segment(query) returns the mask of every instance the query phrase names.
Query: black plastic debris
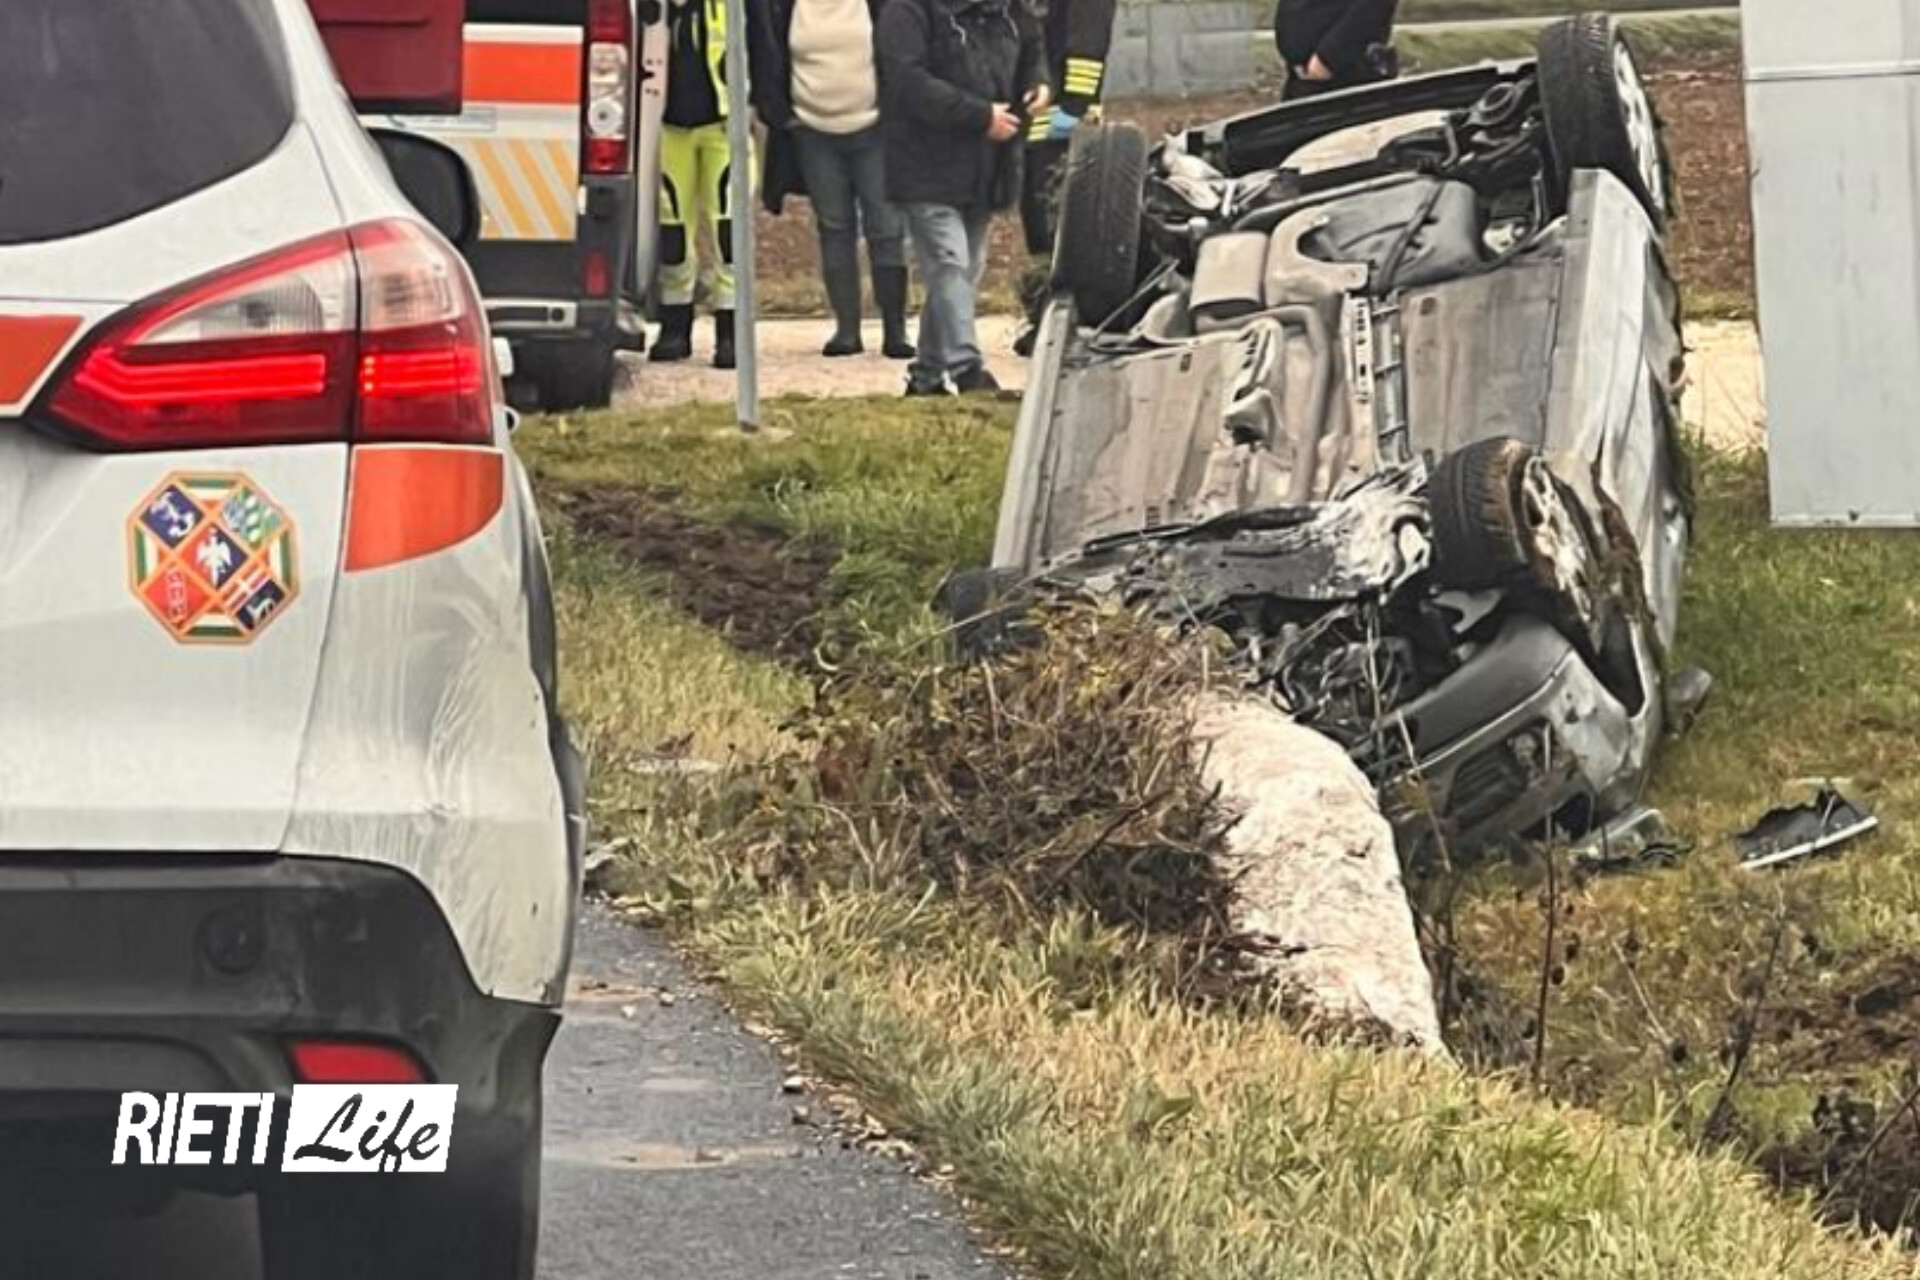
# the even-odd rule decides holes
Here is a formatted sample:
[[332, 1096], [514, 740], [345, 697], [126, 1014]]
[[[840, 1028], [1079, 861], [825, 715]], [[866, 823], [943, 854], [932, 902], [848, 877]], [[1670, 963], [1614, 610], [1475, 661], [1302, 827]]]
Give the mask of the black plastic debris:
[[1879, 819], [1863, 806], [1842, 794], [1836, 787], [1822, 786], [1812, 800], [1802, 805], [1772, 809], [1749, 829], [1734, 838], [1742, 866], [1752, 870], [1827, 851], [1877, 829]]
[[1689, 848], [1678, 840], [1659, 811], [1640, 805], [1573, 847], [1573, 865], [1579, 875], [1589, 878], [1630, 873], [1673, 866]]

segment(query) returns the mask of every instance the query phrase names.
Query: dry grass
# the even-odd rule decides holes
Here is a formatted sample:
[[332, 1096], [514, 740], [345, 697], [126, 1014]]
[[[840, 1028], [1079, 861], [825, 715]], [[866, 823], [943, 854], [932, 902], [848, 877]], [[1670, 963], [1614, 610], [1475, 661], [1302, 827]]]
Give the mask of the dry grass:
[[[803, 886], [741, 856], [738, 836], [749, 816], [630, 767], [683, 727], [713, 753], [773, 754], [788, 742], [778, 727], [806, 698], [800, 683], [734, 656], [650, 599], [648, 583], [596, 550], [562, 538], [556, 555], [569, 649], [566, 696], [596, 755], [596, 797], [605, 832], [634, 839], [628, 871], [638, 899], [721, 971], [735, 995], [955, 1171], [980, 1214], [1051, 1275], [1076, 1277], [1887, 1276], [1914, 1274], [1910, 1259], [1821, 1230], [1808, 1210], [1773, 1200], [1739, 1164], [1686, 1146], [1725, 1078], [1717, 1051], [1780, 918], [1794, 922], [1769, 1005], [1828, 995], [1920, 939], [1920, 883], [1907, 856], [1920, 787], [1909, 764], [1920, 738], [1920, 568], [1897, 535], [1778, 535], [1766, 529], [1758, 464], [1707, 458], [1702, 465], [1701, 535], [1681, 648], [1721, 676], [1720, 697], [1695, 733], [1668, 753], [1657, 797], [1699, 846], [1676, 870], [1577, 887], [1569, 934], [1585, 943], [1552, 997], [1548, 1087], [1591, 1111], [1387, 1054], [1309, 1047], [1276, 1021], [1174, 999], [1133, 931], [1099, 925], [1072, 910], [1020, 928], [985, 927], [979, 904], [901, 892], [837, 874]], [[899, 603], [983, 550], [1004, 442], [1004, 408], [783, 405], [789, 435], [743, 444], [700, 415], [528, 427], [525, 443], [549, 481], [588, 476], [679, 488], [688, 507], [718, 516], [748, 510], [855, 553], [834, 609], [924, 638], [925, 612]], [[1889, 833], [1829, 863], [1756, 878], [1732, 866], [1723, 843], [1794, 776], [1833, 771], [1872, 780]], [[1530, 988], [1538, 978], [1540, 911], [1522, 874], [1485, 872], [1461, 920], [1489, 983]], [[1811, 1083], [1787, 1042], [1763, 1044], [1734, 1103], [1745, 1133], [1803, 1131]], [[1870, 1063], [1855, 1072], [1865, 1090], [1891, 1073]], [[1664, 1039], [1687, 1041], [1691, 1054], [1676, 1067]], [[1650, 1034], [1648, 1006], [1670, 1035]]]

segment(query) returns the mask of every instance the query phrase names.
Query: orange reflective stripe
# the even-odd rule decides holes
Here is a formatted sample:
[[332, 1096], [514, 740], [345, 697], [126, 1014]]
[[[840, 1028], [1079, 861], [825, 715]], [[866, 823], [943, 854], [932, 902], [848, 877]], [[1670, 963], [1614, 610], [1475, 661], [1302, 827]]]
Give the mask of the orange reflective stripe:
[[21, 399], [33, 388], [52, 361], [62, 352], [82, 322], [76, 317], [0, 316], [0, 404], [10, 403]]
[[465, 97], [468, 103], [483, 103], [576, 106], [580, 103], [582, 71], [580, 46], [572, 44], [521, 44], [469, 41], [465, 47]]
[[433, 447], [362, 447], [354, 449], [350, 487], [350, 502], [344, 567], [347, 573], [375, 569], [446, 550], [481, 532], [503, 507], [505, 475], [504, 455], [491, 448]]
[[527, 140], [516, 140], [507, 144], [519, 172], [526, 180], [532, 192], [533, 199], [545, 217], [548, 234], [555, 236], [564, 236], [572, 222], [567, 205], [556, 188], [559, 175], [549, 176], [545, 171], [535, 143]]

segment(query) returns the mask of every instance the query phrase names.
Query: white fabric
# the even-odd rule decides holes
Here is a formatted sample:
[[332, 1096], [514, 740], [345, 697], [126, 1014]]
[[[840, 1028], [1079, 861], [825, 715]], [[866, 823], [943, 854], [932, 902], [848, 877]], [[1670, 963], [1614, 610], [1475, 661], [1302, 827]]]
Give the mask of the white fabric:
[[800, 124], [825, 134], [851, 134], [873, 127], [879, 120], [877, 80], [873, 54], [873, 32], [868, 0], [797, 0], [789, 33], [792, 101]]

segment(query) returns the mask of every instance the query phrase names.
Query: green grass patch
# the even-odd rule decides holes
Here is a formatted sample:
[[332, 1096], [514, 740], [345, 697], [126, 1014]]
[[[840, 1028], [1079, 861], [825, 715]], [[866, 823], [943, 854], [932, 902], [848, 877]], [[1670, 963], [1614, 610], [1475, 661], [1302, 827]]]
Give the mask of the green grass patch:
[[[1566, 1095], [1617, 1114], [1652, 1117], [1676, 1106], [1691, 1120], [1703, 1121], [1722, 1091], [1730, 1066], [1720, 1053], [1757, 1000], [1762, 1027], [1732, 1101], [1748, 1140], [1760, 1144], [1806, 1129], [1820, 1093], [1855, 1091], [1884, 1104], [1880, 1090], [1903, 1063], [1906, 1011], [1888, 1010], [1884, 1052], [1871, 1052], [1876, 1027], [1849, 1014], [1851, 998], [1874, 984], [1875, 969], [1920, 947], [1920, 768], [1920, 564], [1910, 535], [1886, 532], [1787, 532], [1769, 527], [1763, 455], [1702, 459], [1698, 529], [1682, 622], [1681, 655], [1716, 675], [1717, 689], [1702, 720], [1664, 752], [1652, 797], [1692, 847], [1673, 871], [1598, 881], [1570, 895], [1578, 953], [1549, 1004], [1549, 1072]], [[1830, 858], [1753, 874], [1737, 867], [1730, 838], [1778, 802], [1803, 800], [1798, 780], [1843, 778], [1880, 810], [1883, 832]], [[1462, 917], [1468, 944], [1513, 996], [1537, 988], [1543, 923], [1537, 869], [1493, 877]], [[1769, 973], [1767, 961], [1777, 929], [1783, 943]]]
[[[1909, 765], [1920, 731], [1920, 564], [1899, 534], [1778, 534], [1767, 527], [1762, 463], [1707, 457], [1681, 653], [1715, 671], [1721, 684], [1704, 720], [1667, 752], [1655, 798], [1697, 846], [1675, 868], [1570, 889], [1562, 938], [1581, 942], [1549, 1004], [1547, 1100], [1511, 1083], [1388, 1055], [1305, 1044], [1276, 1019], [1174, 999], [1132, 934], [1067, 915], [1022, 929], [986, 928], [966, 903], [833, 880], [798, 889], [743, 856], [736, 823], [769, 821], [628, 767], [663, 739], [691, 731], [706, 755], [754, 758], [783, 749], [780, 723], [807, 698], [799, 681], [736, 654], [662, 604], [645, 576], [562, 533], [555, 548], [570, 707], [592, 748], [602, 833], [633, 838], [629, 889], [720, 974], [744, 1007], [790, 1036], [816, 1069], [847, 1082], [892, 1126], [949, 1164], [980, 1215], [1049, 1275], [1071, 1277], [1797, 1277], [1910, 1275], [1911, 1260], [1818, 1227], [1810, 1209], [1771, 1197], [1744, 1165], [1689, 1145], [1726, 1080], [1719, 1052], [1777, 935], [1784, 954], [1760, 1001], [1771, 1013], [1734, 1103], [1741, 1136], [1753, 1144], [1801, 1131], [1819, 1080], [1785, 1011], [1833, 1007], [1860, 973], [1920, 942], [1920, 880], [1909, 853], [1920, 783]], [[980, 558], [990, 535], [1010, 413], [998, 405], [782, 402], [767, 415], [777, 430], [742, 441], [719, 409], [529, 424], [522, 441], [547, 487], [610, 482], [677, 490], [680, 502], [716, 521], [748, 515], [846, 552], [834, 607], [882, 636], [923, 633], [925, 595], [950, 563]], [[1725, 840], [1803, 775], [1861, 778], [1888, 820], [1886, 835], [1828, 862], [1755, 877], [1734, 867]], [[1471, 958], [1491, 988], [1528, 996], [1539, 974], [1539, 881], [1519, 865], [1481, 874], [1458, 918]], [[1883, 1086], [1893, 1063], [1849, 1067], [1853, 1088]], [[855, 853], [881, 841], [876, 829], [848, 829]]]
[[726, 405], [694, 405], [636, 415], [610, 414], [533, 421], [523, 429], [519, 445], [541, 483], [551, 491], [573, 486], [611, 484], [673, 493], [681, 508], [717, 523], [743, 518], [767, 522], [791, 535], [802, 548], [829, 549], [836, 555], [828, 620], [837, 633], [876, 645], [899, 635], [924, 633], [929, 623], [926, 607], [942, 577], [956, 565], [984, 563], [990, 550], [1014, 407], [997, 401], [888, 399], [769, 402], [759, 436], [741, 435]]

